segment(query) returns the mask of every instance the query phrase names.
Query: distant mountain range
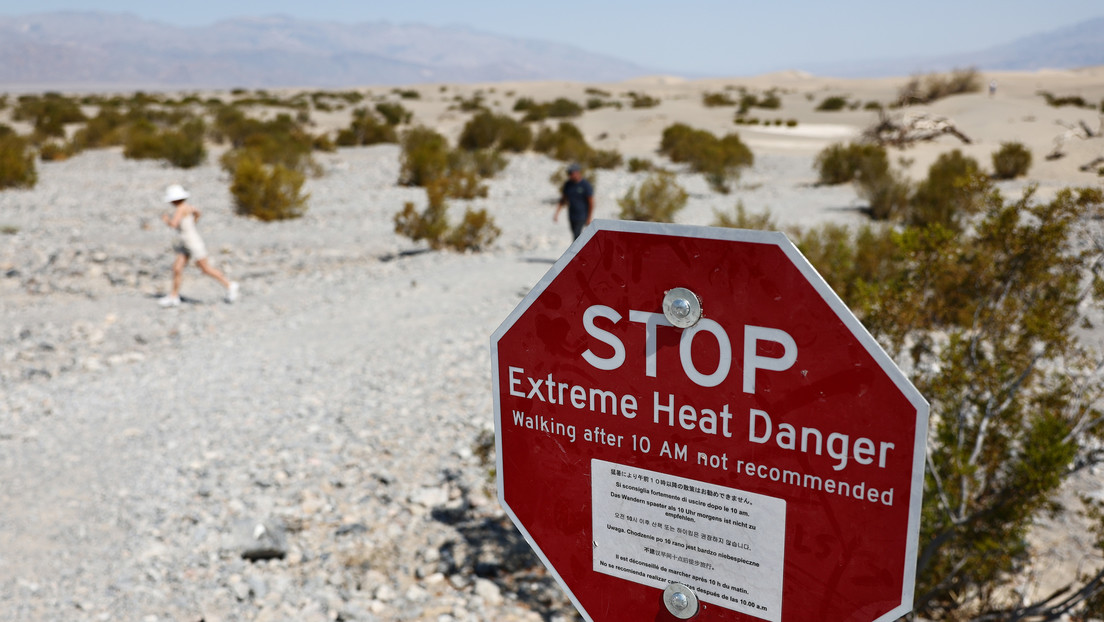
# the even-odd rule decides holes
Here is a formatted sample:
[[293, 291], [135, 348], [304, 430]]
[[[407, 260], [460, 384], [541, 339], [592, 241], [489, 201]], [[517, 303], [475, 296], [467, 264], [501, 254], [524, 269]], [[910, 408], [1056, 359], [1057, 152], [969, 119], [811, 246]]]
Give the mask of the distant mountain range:
[[494, 35], [462, 27], [437, 27], [380, 22], [353, 24], [314, 21], [278, 16], [225, 20], [206, 27], [179, 27], [123, 14], [95, 12], [60, 12], [0, 18], [0, 85], [68, 85], [188, 88], [197, 87], [263, 87], [292, 86], [343, 87], [377, 84], [394, 85], [415, 83], [566, 79], [584, 81], [614, 81], [655, 72], [639, 65], [561, 44]]
[[896, 76], [969, 67], [993, 71], [1025, 71], [1049, 68], [1062, 69], [1104, 65], [1104, 17], [1082, 21], [1074, 25], [1017, 39], [1005, 44], [967, 53], [929, 57], [895, 58], [846, 62], [812, 63], [800, 68], [815, 74], [843, 77], [865, 77]]
[[[129, 14], [97, 12], [57, 12], [0, 18], [0, 88], [40, 89], [49, 88], [266, 88], [288, 86], [335, 88], [368, 85], [397, 85], [432, 82], [480, 82], [559, 79], [587, 82], [618, 81], [661, 71], [567, 45], [507, 37], [466, 28], [380, 22], [343, 24], [275, 16], [226, 20], [205, 27], [180, 27], [142, 19]], [[811, 63], [797, 68], [824, 75], [853, 76], [899, 75], [969, 66], [993, 70], [1010, 70], [1104, 65], [1104, 17], [969, 54], [928, 58], [909, 58], [843, 63]]]

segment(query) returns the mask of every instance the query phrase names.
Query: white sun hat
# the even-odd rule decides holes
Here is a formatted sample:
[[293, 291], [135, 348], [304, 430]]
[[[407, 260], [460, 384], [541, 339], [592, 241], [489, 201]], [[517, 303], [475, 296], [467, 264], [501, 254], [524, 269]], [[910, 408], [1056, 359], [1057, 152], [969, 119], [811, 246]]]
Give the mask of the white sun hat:
[[186, 199], [190, 196], [189, 194], [181, 185], [173, 184], [166, 189], [164, 200], [165, 202], [170, 203]]

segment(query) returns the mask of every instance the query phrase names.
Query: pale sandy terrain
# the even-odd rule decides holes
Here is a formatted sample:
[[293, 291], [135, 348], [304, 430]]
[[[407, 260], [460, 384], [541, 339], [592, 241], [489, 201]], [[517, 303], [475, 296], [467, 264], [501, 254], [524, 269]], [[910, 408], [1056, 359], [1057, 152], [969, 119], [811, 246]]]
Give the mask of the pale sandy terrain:
[[[406, 201], [424, 202], [424, 191], [397, 186], [399, 148], [385, 145], [318, 154], [323, 176], [309, 180], [310, 210], [301, 220], [267, 224], [236, 217], [216, 148], [206, 164], [188, 171], [123, 159], [119, 148], [82, 154], [65, 162], [41, 163], [35, 189], [0, 191], [0, 561], [0, 618], [88, 620], [570, 620], [563, 597], [522, 595], [512, 573], [472, 576], [478, 543], [470, 524], [440, 518], [462, 510], [490, 523], [504, 517], [484, 488], [487, 467], [471, 451], [478, 435], [492, 426], [488, 336], [571, 243], [565, 223], [550, 222], [557, 190], [550, 180], [563, 165], [533, 153], [517, 155], [472, 206], [487, 209], [504, 232], [494, 247], [482, 255], [434, 253], [392, 232], [392, 217]], [[871, 110], [816, 112], [825, 96], [889, 103], [906, 79], [844, 80], [793, 73], [699, 82], [657, 77], [616, 84], [528, 83], [417, 86], [421, 99], [400, 101], [385, 85], [357, 89], [407, 106], [415, 120], [455, 138], [471, 114], [455, 109], [456, 98], [481, 94], [493, 111], [510, 113], [517, 98], [587, 100], [597, 88], [625, 106], [603, 107], [574, 120], [592, 146], [672, 166], [656, 152], [663, 129], [677, 121], [718, 133], [738, 132], [757, 158], [731, 195], [715, 194], [699, 175], [679, 172], [691, 198], [678, 223], [705, 225], [740, 202], [753, 212], [770, 210], [780, 225], [865, 224], [864, 203], [850, 186], [818, 187], [812, 161], [826, 145], [855, 139], [878, 118]], [[1037, 91], [1104, 101], [1104, 69], [986, 74], [998, 91], [956, 96], [908, 110], [946, 117], [974, 142], [967, 145], [950, 135], [891, 153], [916, 180], [939, 154], [959, 148], [986, 167], [1003, 141], [1022, 141], [1035, 156], [1028, 178], [998, 184], [1008, 195], [1038, 183], [1042, 197], [1069, 185], [1101, 185], [1104, 177], [1078, 167], [1104, 154], [1100, 108], [1049, 107]], [[205, 214], [202, 226], [215, 263], [244, 284], [241, 302], [224, 306], [217, 287], [192, 269], [185, 275], [185, 306], [163, 311], [154, 302], [168, 287], [170, 233], [158, 222], [162, 189], [172, 182], [186, 185]], [[1046, 561], [1023, 581], [1029, 600], [1099, 563], [1077, 523], [1061, 520], [1040, 530], [1033, 540]], [[288, 526], [288, 556], [279, 562], [245, 563], [233, 552], [233, 524], [248, 519], [279, 519]], [[796, 127], [735, 125], [733, 107], [705, 108], [701, 95], [742, 86], [756, 93], [779, 88], [781, 109], [749, 111], [758, 119], [796, 119]], [[645, 177], [622, 170], [598, 172], [597, 217], [616, 218], [618, 198]], [[349, 124], [349, 109], [310, 113], [317, 133]], [[1065, 138], [1062, 159], [1043, 160], [1058, 138], [1083, 122], [1097, 135]], [[1099, 473], [1082, 473], [1076, 491], [1104, 495]], [[659, 98], [657, 108], [631, 109], [629, 91]]]

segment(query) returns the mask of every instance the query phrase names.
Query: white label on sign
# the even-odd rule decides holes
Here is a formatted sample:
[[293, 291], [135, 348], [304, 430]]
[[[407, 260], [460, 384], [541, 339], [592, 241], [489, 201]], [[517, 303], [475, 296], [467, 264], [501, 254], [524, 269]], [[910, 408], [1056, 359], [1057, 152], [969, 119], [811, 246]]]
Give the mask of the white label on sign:
[[593, 571], [662, 589], [675, 582], [692, 588], [699, 600], [774, 622], [781, 621], [786, 502], [777, 498], [601, 460], [591, 460], [592, 489]]

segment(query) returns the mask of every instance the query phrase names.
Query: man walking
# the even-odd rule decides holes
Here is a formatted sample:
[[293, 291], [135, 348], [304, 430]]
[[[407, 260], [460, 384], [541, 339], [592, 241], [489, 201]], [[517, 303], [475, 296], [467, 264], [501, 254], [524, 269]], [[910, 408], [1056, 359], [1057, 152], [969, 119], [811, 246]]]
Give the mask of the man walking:
[[582, 175], [581, 166], [573, 163], [567, 168], [568, 178], [562, 186], [560, 199], [552, 220], [556, 223], [561, 210], [566, 206], [568, 213], [568, 218], [573, 236], [573, 240], [578, 238], [585, 226], [591, 223], [593, 216], [594, 203], [592, 186]]

